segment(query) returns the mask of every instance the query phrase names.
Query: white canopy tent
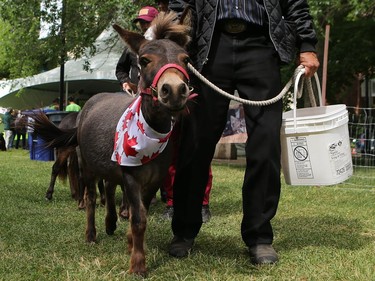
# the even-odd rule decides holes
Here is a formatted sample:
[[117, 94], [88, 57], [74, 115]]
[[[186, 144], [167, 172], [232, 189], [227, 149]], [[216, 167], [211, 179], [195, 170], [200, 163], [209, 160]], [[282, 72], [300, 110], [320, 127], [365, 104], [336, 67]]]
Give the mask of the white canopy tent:
[[[65, 63], [65, 73], [64, 77], [65, 85], [65, 95], [75, 94], [79, 94], [79, 98], [86, 99], [95, 94], [101, 92], [116, 92], [120, 90], [120, 86], [115, 76], [115, 70], [117, 62], [124, 48], [124, 44], [121, 40], [117, 40], [117, 43], [107, 44], [112, 39], [117, 39], [117, 34], [111, 28], [106, 30], [97, 38], [96, 42], [97, 54], [90, 58], [84, 58], [76, 60], [70, 60]], [[60, 66], [49, 71], [25, 78], [5, 81], [0, 81], [0, 107], [10, 107], [18, 109], [24, 109], [41, 108], [50, 105], [54, 99], [60, 96], [59, 90], [60, 80]], [[90, 64], [90, 71], [86, 71], [83, 67], [86, 59]]]

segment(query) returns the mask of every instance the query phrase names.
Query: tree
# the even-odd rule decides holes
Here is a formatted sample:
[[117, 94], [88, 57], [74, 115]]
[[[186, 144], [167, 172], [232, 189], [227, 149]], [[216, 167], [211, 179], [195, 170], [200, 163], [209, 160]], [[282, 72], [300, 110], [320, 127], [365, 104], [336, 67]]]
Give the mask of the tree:
[[[15, 9], [14, 13], [11, 11], [9, 1], [1, 1], [0, 12], [1, 17], [0, 22], [1, 29], [0, 36], [1, 43], [0, 48], [0, 73], [6, 77], [18, 77], [30, 75], [41, 66], [40, 61], [44, 59], [44, 55], [37, 39], [38, 37], [38, 23], [33, 15], [38, 11], [31, 1], [26, 1], [22, 6], [18, 6], [17, 3], [22, 1], [11, 2], [19, 8]], [[9, 21], [12, 17], [18, 20]], [[24, 15], [22, 19], [18, 17], [23, 14]]]
[[351, 94], [351, 85], [356, 75], [360, 74], [369, 77], [373, 77], [375, 68], [375, 35], [374, 37], [375, 23], [374, 17], [375, 11], [375, 2], [372, 0], [326, 0], [324, 1], [310, 1], [311, 11], [314, 17], [320, 41], [320, 53], [322, 56], [322, 44], [324, 41], [324, 31], [326, 23], [331, 25], [330, 39], [329, 44], [327, 98], [329, 103], [345, 102], [347, 96]]
[[[0, 43], [0, 78], [13, 78], [24, 77], [42, 72], [55, 67], [60, 63], [70, 58], [75, 59], [81, 57], [86, 50], [90, 50], [89, 54], [94, 55], [96, 51], [94, 42], [98, 35], [114, 21], [119, 21], [127, 28], [131, 28], [131, 21], [139, 7], [130, 0], [62, 0], [58, 1], [38, 0], [0, 0]], [[41, 20], [49, 25], [49, 36], [43, 39], [39, 39], [40, 24]], [[61, 22], [63, 9], [58, 4], [64, 1], [64, 22], [62, 26]], [[41, 12], [41, 3], [45, 5]], [[65, 58], [64, 54], [69, 54]]]

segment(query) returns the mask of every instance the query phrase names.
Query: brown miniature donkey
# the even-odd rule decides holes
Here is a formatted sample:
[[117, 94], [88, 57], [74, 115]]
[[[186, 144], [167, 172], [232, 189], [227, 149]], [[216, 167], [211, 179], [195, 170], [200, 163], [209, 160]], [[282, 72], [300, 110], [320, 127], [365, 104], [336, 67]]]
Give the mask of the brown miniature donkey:
[[87, 189], [86, 202], [86, 213], [87, 219], [86, 238], [87, 242], [96, 242], [95, 214], [96, 196], [95, 184], [97, 180], [101, 178], [105, 180], [106, 204], [107, 211], [105, 221], [107, 235], [113, 234], [116, 228], [117, 217], [115, 205], [115, 191], [117, 184], [124, 188], [130, 212], [130, 228], [127, 235], [128, 247], [131, 254], [130, 263], [130, 272], [142, 275], [146, 274], [144, 242], [147, 220], [146, 216], [151, 200], [156, 193], [168, 171], [172, 158], [172, 141], [168, 141], [163, 151], [156, 157], [152, 156], [150, 161], [138, 166], [127, 166], [111, 160], [114, 148], [117, 124], [124, 112], [130, 104], [134, 104], [134, 100], [141, 97], [140, 109], [147, 124], [151, 127], [153, 132], [170, 135], [174, 123], [179, 114], [186, 112], [187, 104], [191, 93], [188, 86], [189, 78], [186, 71], [189, 58], [185, 49], [190, 39], [188, 34], [190, 28], [183, 13], [180, 20], [176, 20], [177, 16], [172, 12], [167, 14], [161, 13], [154, 21], [152, 27], [152, 40], [146, 40], [142, 35], [125, 30], [117, 25], [113, 26], [129, 47], [138, 55], [141, 68], [138, 90], [138, 96], [134, 98], [120, 93], [103, 93], [95, 95], [85, 104], [77, 121], [77, 128], [64, 130], [56, 127], [42, 113], [35, 117], [34, 129], [54, 147], [69, 146], [75, 146], [78, 153], [80, 171]]

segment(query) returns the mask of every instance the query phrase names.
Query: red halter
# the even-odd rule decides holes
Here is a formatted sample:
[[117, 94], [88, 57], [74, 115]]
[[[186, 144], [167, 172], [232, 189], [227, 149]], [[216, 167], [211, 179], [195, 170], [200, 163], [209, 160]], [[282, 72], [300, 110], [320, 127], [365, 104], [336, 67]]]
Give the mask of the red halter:
[[172, 68], [176, 69], [182, 73], [188, 81], [190, 80], [187, 72], [184, 68], [177, 64], [173, 63], [169, 63], [160, 68], [156, 74], [150, 87], [145, 89], [140, 89], [140, 93], [143, 94], [147, 94], [152, 96], [154, 101], [157, 101], [157, 95], [156, 97], [153, 93], [157, 92], [156, 91], [157, 84], [160, 78], [164, 72], [168, 69]]

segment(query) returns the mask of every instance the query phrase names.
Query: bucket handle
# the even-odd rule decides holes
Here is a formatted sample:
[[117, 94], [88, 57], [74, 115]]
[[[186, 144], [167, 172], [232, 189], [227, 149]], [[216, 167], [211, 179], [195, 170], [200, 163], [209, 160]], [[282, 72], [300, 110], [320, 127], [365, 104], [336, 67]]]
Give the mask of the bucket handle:
[[[297, 97], [299, 94], [299, 84], [301, 77], [305, 74], [305, 70], [306, 69], [302, 68], [297, 73], [295, 77], [294, 86], [294, 101], [293, 99], [294, 105], [293, 113], [294, 123], [294, 133], [296, 133], [297, 129], [296, 110], [297, 112]], [[314, 79], [316, 83], [316, 87], [318, 91], [319, 106], [322, 106], [322, 96], [319, 78], [316, 72], [314, 74]], [[305, 84], [311, 83], [311, 78], [304, 78], [306, 79]], [[308, 85], [307, 89], [312, 91], [312, 89], [311, 85]], [[314, 97], [312, 92], [310, 96]], [[302, 92], [302, 87], [301, 90]]]

